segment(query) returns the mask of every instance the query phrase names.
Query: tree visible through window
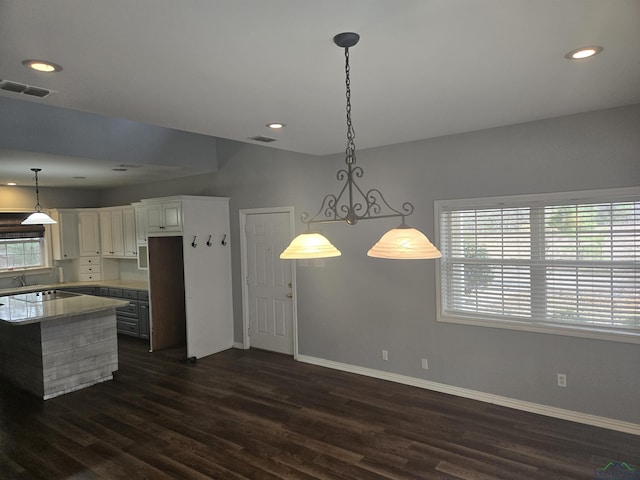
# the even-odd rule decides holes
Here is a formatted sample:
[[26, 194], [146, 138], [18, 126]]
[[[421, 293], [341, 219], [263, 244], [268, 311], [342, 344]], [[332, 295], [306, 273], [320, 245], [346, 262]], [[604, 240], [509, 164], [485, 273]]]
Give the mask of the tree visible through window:
[[640, 334], [640, 196], [634, 188], [634, 193], [621, 196], [612, 191], [591, 192], [593, 197], [580, 200], [565, 200], [566, 194], [438, 202], [441, 258], [439, 271], [440, 283], [439, 315], [442, 319], [467, 319], [472, 323], [493, 322], [571, 328], [584, 328]]

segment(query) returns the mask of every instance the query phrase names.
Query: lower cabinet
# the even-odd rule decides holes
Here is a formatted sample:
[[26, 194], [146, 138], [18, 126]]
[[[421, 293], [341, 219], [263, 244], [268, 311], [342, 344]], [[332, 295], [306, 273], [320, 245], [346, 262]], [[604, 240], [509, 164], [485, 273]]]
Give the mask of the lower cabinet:
[[117, 328], [117, 333], [148, 339], [150, 334], [149, 317], [149, 296], [147, 291], [129, 289], [106, 287], [70, 287], [61, 289], [66, 291], [91, 295], [119, 298], [128, 300], [128, 305], [116, 308]]
[[118, 333], [148, 339], [149, 337], [149, 315], [148, 292], [128, 289], [109, 288], [109, 296], [113, 297], [126, 299], [129, 301], [128, 305], [123, 306], [116, 309], [117, 325]]
[[137, 300], [129, 299], [128, 298], [129, 304], [125, 306], [119, 307], [116, 309], [117, 325], [118, 332], [134, 336], [139, 336], [139, 319], [138, 317], [139, 305]]

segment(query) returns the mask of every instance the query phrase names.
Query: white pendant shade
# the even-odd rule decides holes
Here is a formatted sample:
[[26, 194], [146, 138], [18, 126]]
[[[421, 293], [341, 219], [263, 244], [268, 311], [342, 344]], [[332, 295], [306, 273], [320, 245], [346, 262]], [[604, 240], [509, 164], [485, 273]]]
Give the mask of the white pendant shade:
[[35, 186], [36, 192], [36, 199], [35, 212], [29, 215], [22, 223], [24, 225], [55, 224], [58, 223], [48, 215], [41, 211], [41, 207], [39, 199], [38, 172], [42, 170], [39, 168], [30, 168], [34, 173]]
[[294, 238], [286, 249], [280, 255], [280, 259], [303, 259], [324, 258], [340, 256], [341, 252], [331, 244], [327, 238], [317, 233], [303, 233]]
[[416, 229], [403, 224], [385, 233], [377, 243], [368, 251], [367, 255], [371, 257], [390, 259], [433, 259], [442, 257], [441, 253], [429, 240], [426, 236]]
[[58, 223], [45, 213], [40, 211], [36, 211], [30, 215], [21, 223], [24, 225], [47, 224], [54, 224]]

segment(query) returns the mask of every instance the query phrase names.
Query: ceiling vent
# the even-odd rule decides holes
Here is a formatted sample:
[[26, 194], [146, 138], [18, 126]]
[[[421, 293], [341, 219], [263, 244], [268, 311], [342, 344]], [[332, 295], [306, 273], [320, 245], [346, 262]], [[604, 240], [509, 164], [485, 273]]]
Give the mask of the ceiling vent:
[[3, 90], [37, 97], [42, 98], [46, 97], [53, 93], [57, 93], [57, 92], [43, 88], [20, 83], [7, 80], [0, 80], [0, 90]]
[[258, 136], [250, 137], [248, 138], [251, 140], [252, 140], [265, 143], [270, 143], [278, 140], [275, 138], [265, 136], [261, 135], [256, 135]]

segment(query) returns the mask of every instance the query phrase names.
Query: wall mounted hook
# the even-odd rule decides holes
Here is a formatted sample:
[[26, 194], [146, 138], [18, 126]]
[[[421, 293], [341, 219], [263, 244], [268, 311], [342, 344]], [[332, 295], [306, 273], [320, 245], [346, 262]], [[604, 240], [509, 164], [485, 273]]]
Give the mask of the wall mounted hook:
[[207, 246], [210, 247], [212, 246], [212, 242], [211, 241], [212, 235], [209, 235], [208, 239], [206, 243]]
[[222, 245], [225, 246], [226, 246], [228, 242], [226, 240], [227, 236], [225, 233], [221, 242]]
[[198, 247], [197, 246], [196, 240], [197, 236], [194, 236], [191, 245], [194, 248]]

